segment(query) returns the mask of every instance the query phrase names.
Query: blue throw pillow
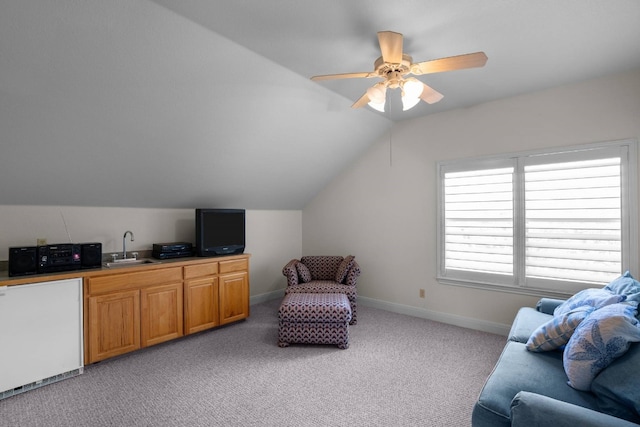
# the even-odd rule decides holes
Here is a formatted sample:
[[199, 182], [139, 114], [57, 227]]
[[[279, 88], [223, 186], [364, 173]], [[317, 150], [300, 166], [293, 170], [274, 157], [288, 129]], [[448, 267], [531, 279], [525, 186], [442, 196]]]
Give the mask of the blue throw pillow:
[[637, 312], [637, 302], [628, 303], [612, 304], [596, 310], [580, 323], [565, 348], [563, 356], [563, 365], [569, 380], [569, 385], [578, 390], [589, 391], [594, 378], [614, 360], [624, 354], [628, 349], [631, 342], [640, 342], [640, 323], [635, 316]]
[[626, 300], [626, 295], [618, 295], [603, 289], [591, 288], [580, 291], [554, 309], [553, 313], [554, 317], [565, 314], [578, 307], [583, 306], [590, 306], [598, 309], [605, 306], [622, 302]]
[[621, 295], [625, 295], [627, 301], [633, 301], [640, 302], [640, 282], [633, 278], [633, 277], [628, 270], [624, 274], [613, 281], [603, 288], [605, 290], [615, 294]]
[[592, 306], [580, 306], [564, 314], [554, 317], [534, 331], [526, 343], [526, 348], [530, 351], [536, 352], [549, 351], [562, 347], [567, 343], [580, 323], [590, 314], [595, 310]]
[[603, 412], [640, 424], [640, 343], [633, 343], [625, 354], [614, 361], [595, 378], [591, 387], [591, 392], [596, 395], [598, 406]]

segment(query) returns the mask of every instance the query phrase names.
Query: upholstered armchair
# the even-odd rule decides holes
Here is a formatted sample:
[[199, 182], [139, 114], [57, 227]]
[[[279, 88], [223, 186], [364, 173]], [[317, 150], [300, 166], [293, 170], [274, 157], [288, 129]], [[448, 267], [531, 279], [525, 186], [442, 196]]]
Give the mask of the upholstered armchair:
[[304, 256], [300, 260], [294, 259], [288, 262], [284, 267], [282, 271], [287, 280], [286, 294], [294, 292], [299, 293], [342, 293], [346, 295], [351, 305], [352, 317], [350, 324], [357, 324], [356, 308], [357, 292], [356, 282], [361, 272], [359, 265], [351, 255], [344, 258], [340, 256]]

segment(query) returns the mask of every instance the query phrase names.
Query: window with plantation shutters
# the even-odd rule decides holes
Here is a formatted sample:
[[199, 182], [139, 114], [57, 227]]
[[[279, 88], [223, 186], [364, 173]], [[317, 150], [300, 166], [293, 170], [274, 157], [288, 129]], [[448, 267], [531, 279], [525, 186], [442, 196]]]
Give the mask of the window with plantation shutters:
[[513, 275], [513, 167], [505, 167], [445, 173], [443, 183], [444, 195], [446, 202], [444, 209], [445, 245], [445, 269], [454, 270], [472, 277], [477, 273], [495, 275]]
[[621, 274], [622, 266], [621, 157], [525, 166], [525, 261], [527, 278], [542, 279], [575, 280], [592, 283], [606, 283]]
[[493, 287], [519, 292], [550, 295], [571, 293], [584, 288], [606, 284], [627, 270], [635, 270], [637, 264], [636, 163], [636, 141], [622, 141], [565, 149], [560, 152], [535, 152], [488, 158], [438, 163], [439, 189], [438, 276], [440, 281], [474, 286]]

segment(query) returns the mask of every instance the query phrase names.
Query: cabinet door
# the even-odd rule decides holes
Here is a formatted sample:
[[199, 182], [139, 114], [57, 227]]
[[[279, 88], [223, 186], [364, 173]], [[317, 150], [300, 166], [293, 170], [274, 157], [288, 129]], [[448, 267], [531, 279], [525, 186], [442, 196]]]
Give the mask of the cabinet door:
[[219, 296], [220, 300], [220, 324], [224, 324], [247, 318], [249, 315], [249, 289], [248, 272], [238, 273], [220, 276]]
[[218, 294], [218, 278], [214, 277], [203, 277], [205, 278], [196, 279], [185, 282], [186, 313], [185, 318], [186, 326], [185, 324], [186, 334], [194, 333], [214, 327], [219, 325]]
[[183, 291], [181, 283], [177, 283], [145, 288], [140, 291], [141, 299], [141, 343], [142, 347], [149, 346], [173, 339], [177, 338], [183, 335]]
[[89, 297], [89, 357], [91, 363], [132, 351], [140, 348], [140, 294], [138, 290], [120, 292], [104, 295]]

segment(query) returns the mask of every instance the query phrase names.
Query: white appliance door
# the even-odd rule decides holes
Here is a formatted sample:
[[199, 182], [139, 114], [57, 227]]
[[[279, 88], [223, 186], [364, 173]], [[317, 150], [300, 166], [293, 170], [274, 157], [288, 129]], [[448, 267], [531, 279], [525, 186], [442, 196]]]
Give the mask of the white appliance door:
[[82, 279], [73, 279], [5, 287], [0, 287], [0, 393], [9, 390], [78, 369], [83, 367]]

